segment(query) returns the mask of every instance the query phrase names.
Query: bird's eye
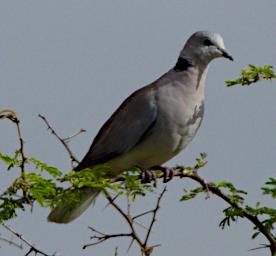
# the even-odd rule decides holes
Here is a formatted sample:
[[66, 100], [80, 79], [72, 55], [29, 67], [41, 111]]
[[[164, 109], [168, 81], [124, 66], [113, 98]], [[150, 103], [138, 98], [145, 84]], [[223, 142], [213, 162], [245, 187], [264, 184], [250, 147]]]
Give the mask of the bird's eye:
[[203, 43], [205, 46], [209, 46], [214, 45], [209, 39], [205, 39]]

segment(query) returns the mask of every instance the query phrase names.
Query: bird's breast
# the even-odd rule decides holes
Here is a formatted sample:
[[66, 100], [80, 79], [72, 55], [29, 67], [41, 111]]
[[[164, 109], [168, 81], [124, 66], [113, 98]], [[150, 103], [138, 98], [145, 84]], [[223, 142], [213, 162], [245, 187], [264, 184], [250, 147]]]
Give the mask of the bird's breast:
[[173, 156], [177, 154], [189, 144], [194, 137], [202, 121], [204, 111], [204, 107], [203, 96], [196, 91], [189, 88], [179, 88], [181, 89], [174, 88], [174, 90], [169, 90], [166, 94], [162, 93], [162, 95], [166, 95], [169, 97], [159, 98], [159, 108], [160, 110], [158, 118], [160, 133], [163, 134], [162, 138], [164, 146], [168, 149]]

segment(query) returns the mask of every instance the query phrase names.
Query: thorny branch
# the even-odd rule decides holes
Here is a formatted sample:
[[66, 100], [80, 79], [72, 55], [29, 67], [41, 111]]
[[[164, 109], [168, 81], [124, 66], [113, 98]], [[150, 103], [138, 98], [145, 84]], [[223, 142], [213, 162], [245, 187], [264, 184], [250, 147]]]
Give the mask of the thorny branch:
[[[208, 193], [210, 192], [222, 199], [234, 208], [238, 210], [243, 213], [245, 218], [246, 218], [258, 228], [260, 232], [264, 235], [269, 242], [269, 247], [273, 256], [276, 251], [276, 239], [273, 234], [266, 230], [266, 229], [260, 220], [255, 216], [254, 216], [245, 209], [238, 204], [231, 201], [231, 199], [212, 183], [208, 183], [202, 178], [197, 173], [199, 167], [195, 166], [193, 172], [189, 171], [187, 172], [183, 166], [179, 166], [174, 168], [160, 167], [160, 169], [167, 169], [173, 173], [173, 177], [188, 178], [193, 180], [199, 183], [206, 191]], [[131, 219], [129, 218], [127, 213], [126, 213], [114, 202], [115, 200], [110, 197], [108, 199], [110, 204], [118, 211], [127, 222], [131, 229], [133, 234], [137, 236], [135, 229], [133, 227], [133, 221], [134, 219], [149, 213], [154, 212], [154, 210], [148, 211]], [[72, 153], [68, 146], [57, 134], [49, 125], [46, 119], [40, 115], [39, 115], [45, 122], [51, 131], [58, 139], [66, 148], [72, 160]], [[136, 239], [132, 238], [140, 245], [141, 248], [145, 247], [145, 243], [142, 243], [140, 239]], [[124, 181], [122, 177], [118, 177], [110, 181], [115, 182]], [[164, 178], [165, 174], [161, 174], [158, 178]], [[154, 168], [153, 172], [156, 172], [156, 168]]]
[[37, 116], [42, 119], [46, 125], [48, 130], [59, 140], [64, 147], [68, 153], [71, 160], [71, 165], [73, 169], [74, 167], [74, 163], [79, 163], [79, 162], [76, 157], [75, 157], [73, 153], [68, 145], [69, 140], [83, 132], [86, 130], [82, 129], [77, 133], [73, 135], [63, 139], [59, 136], [49, 123], [47, 119], [43, 116], [40, 114]]
[[20, 147], [18, 151], [19, 151], [21, 159], [20, 165], [21, 173], [22, 178], [24, 179], [25, 165], [25, 163], [27, 159], [25, 156], [24, 149], [24, 142], [19, 124], [20, 122], [17, 116], [15, 111], [9, 109], [5, 109], [1, 111], [0, 112], [0, 119], [4, 119], [4, 118], [8, 119], [14, 123], [15, 123], [17, 131], [17, 135], [19, 140]]
[[[129, 214], [129, 210], [125, 212], [116, 204], [114, 199], [109, 196], [107, 198], [109, 202], [120, 214], [127, 222], [131, 232], [129, 233], [113, 234], [105, 234], [90, 228], [90, 229], [98, 234], [90, 238], [97, 239], [98, 241], [84, 246], [84, 248], [101, 243], [109, 239], [117, 237], [131, 237], [132, 239], [130, 246], [132, 245], [133, 241], [136, 241], [140, 247], [143, 255], [148, 256], [152, 253], [154, 247], [159, 246], [157, 245], [148, 247], [147, 244], [153, 225], [155, 221], [156, 214], [159, 208], [160, 200], [165, 192], [165, 188], [157, 202], [156, 208], [137, 215], [133, 217]], [[180, 166], [181, 167], [170, 168], [166, 168], [173, 172], [173, 177], [188, 178], [197, 182], [208, 192], [210, 192], [222, 199], [234, 208], [242, 213], [244, 217], [248, 219], [252, 223], [253, 223], [269, 242], [269, 245], [262, 246], [261, 248], [269, 247], [272, 255], [275, 255], [276, 251], [276, 239], [273, 234], [266, 230], [265, 226], [262, 223], [257, 217], [253, 215], [240, 205], [234, 202], [220, 189], [216, 187], [214, 183], [208, 183], [197, 174], [197, 166], [195, 166], [193, 171], [187, 171], [184, 167]], [[20, 166], [22, 178], [24, 174], [24, 167], [26, 160], [24, 152], [24, 142], [21, 133], [18, 119], [15, 112], [11, 110], [0, 111], [0, 118], [7, 118], [16, 124], [18, 137], [20, 142], [20, 147], [19, 151], [21, 158], [21, 164]], [[151, 213], [153, 214], [150, 226], [149, 228], [144, 243], [139, 237], [135, 229], [135, 219]], [[45, 123], [50, 131], [63, 145], [69, 154], [72, 164], [78, 161], [73, 154], [68, 145], [68, 139], [74, 137], [83, 131], [81, 130], [75, 135], [62, 139], [49, 124], [47, 120], [44, 116], [40, 115], [39, 116]], [[29, 252], [25, 256], [32, 254], [30, 253], [40, 254], [45, 256], [49, 256], [49, 255], [36, 248], [21, 235], [16, 232], [3, 223], [2, 225], [30, 247]], [[123, 177], [119, 177], [109, 181], [114, 182], [124, 181]], [[164, 174], [160, 174], [157, 179], [163, 178]], [[152, 171], [156, 172], [156, 168]], [[163, 169], [167, 167], [162, 167]]]
[[[143, 255], [148, 256], [153, 252], [153, 249], [159, 245], [148, 246], [148, 240], [155, 222], [157, 213], [160, 208], [160, 202], [166, 191], [166, 186], [162, 191], [160, 195], [157, 200], [156, 207], [152, 210], [132, 217], [130, 210], [130, 206], [129, 203], [126, 212], [117, 204], [116, 205], [115, 200], [108, 195], [107, 198], [109, 204], [113, 206], [126, 221], [129, 227], [130, 231], [129, 233], [106, 234], [97, 230], [92, 227], [88, 228], [96, 234], [91, 237], [91, 240], [96, 240], [95, 242], [88, 244], [84, 245], [82, 249], [86, 249], [87, 247], [96, 245], [104, 242], [109, 239], [121, 237], [128, 237], [132, 238], [129, 249], [134, 241], [138, 244]], [[135, 227], [135, 223], [134, 219], [141, 217], [148, 213], [152, 213], [151, 221], [144, 240], [141, 239], [137, 232]]]
[[[18, 233], [9, 226], [3, 223], [2, 224], [3, 227], [14, 235], [23, 242], [30, 247], [29, 251], [24, 255], [27, 256], [32, 254], [30, 253], [34, 253], [34, 255], [41, 254], [39, 255], [46, 256], [51, 256], [50, 254], [48, 254], [39, 249], [34, 245], [33, 245], [20, 234]], [[53, 256], [56, 254], [54, 254], [52, 255]]]

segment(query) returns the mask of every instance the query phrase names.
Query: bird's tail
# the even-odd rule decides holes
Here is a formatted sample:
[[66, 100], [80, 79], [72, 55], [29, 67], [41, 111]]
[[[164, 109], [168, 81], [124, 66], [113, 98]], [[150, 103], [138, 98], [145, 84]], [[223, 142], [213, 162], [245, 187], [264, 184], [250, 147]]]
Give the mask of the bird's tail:
[[68, 201], [64, 201], [62, 202], [52, 210], [48, 216], [48, 221], [58, 223], [68, 223], [79, 217], [96, 199], [100, 192], [98, 189], [85, 187], [74, 191], [74, 193], [78, 193], [79, 199], [79, 201], [73, 203]]

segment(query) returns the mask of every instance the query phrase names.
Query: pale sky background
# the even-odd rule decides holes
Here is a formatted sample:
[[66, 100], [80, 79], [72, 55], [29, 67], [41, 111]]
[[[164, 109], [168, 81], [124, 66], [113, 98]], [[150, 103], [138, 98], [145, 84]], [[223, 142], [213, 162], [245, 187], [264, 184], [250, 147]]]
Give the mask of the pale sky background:
[[[70, 162], [64, 149], [49, 133], [37, 115], [44, 114], [63, 137], [68, 136], [82, 128], [88, 129], [86, 133], [73, 140], [71, 147], [79, 159], [85, 154], [92, 140], [103, 123], [126, 97], [136, 89], [156, 79], [174, 65], [180, 50], [188, 37], [197, 30], [211, 30], [222, 34], [227, 48], [234, 58], [235, 62], [219, 59], [211, 63], [207, 80], [205, 118], [196, 137], [186, 150], [169, 162], [168, 166], [192, 164], [200, 152], [207, 152], [209, 163], [200, 173], [209, 181], [228, 180], [250, 192], [247, 202], [251, 203], [263, 199], [259, 189], [268, 178], [275, 175], [276, 141], [275, 95], [276, 91], [275, 82], [263, 82], [251, 87], [240, 87], [226, 88], [224, 81], [236, 77], [249, 62], [259, 65], [270, 63], [276, 67], [276, 2], [272, 0], [221, 1], [191, 0], [150, 0], [84, 1], [62, 0], [57, 1], [1, 0], [0, 5], [0, 109], [10, 108], [16, 111], [21, 121], [27, 155], [36, 157], [67, 172], [70, 168]], [[186, 203], [178, 202], [184, 188], [192, 187], [193, 183], [186, 180], [176, 181], [168, 183], [168, 192], [165, 196], [151, 240], [152, 244], [161, 243], [153, 255], [185, 255], [194, 256], [201, 255], [224, 256], [241, 255], [260, 256], [269, 255], [269, 251], [247, 251], [266, 241], [261, 238], [251, 241], [252, 224], [244, 219], [223, 232], [218, 226], [225, 204], [213, 196], [207, 201], [203, 196]], [[107, 201], [102, 198], [80, 218], [68, 226], [47, 223], [48, 209], [41, 209], [36, 205], [33, 212], [20, 212], [18, 218], [7, 223], [47, 253], [59, 252], [62, 256], [114, 255], [115, 246], [119, 246], [119, 256], [125, 255], [129, 243], [127, 239], [116, 240], [82, 251], [81, 246], [88, 242], [91, 234], [86, 227], [90, 225], [108, 233], [128, 231], [126, 227], [111, 208], [103, 209]], [[15, 127], [8, 121], [0, 121], [0, 152], [11, 153], [18, 148]], [[21, 256], [24, 252], [0, 242], [0, 256], [16, 255]], [[0, 185], [1, 191], [11, 182], [14, 174], [1, 168]], [[148, 209], [155, 205], [154, 197], [146, 197], [139, 202], [137, 208]], [[137, 247], [133, 246], [128, 255], [139, 255]], [[9, 234], [0, 227], [0, 234], [9, 238]]]

